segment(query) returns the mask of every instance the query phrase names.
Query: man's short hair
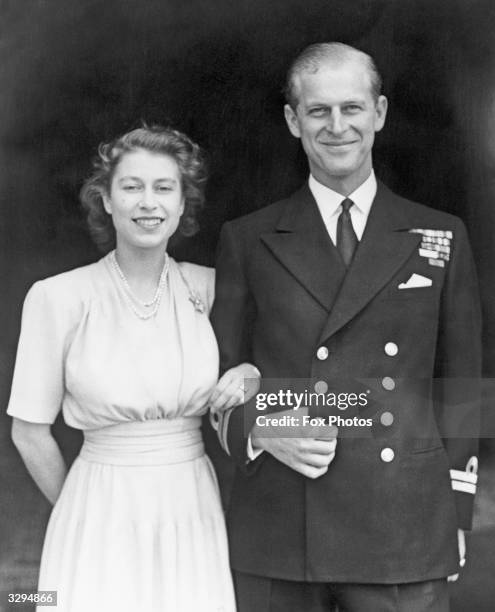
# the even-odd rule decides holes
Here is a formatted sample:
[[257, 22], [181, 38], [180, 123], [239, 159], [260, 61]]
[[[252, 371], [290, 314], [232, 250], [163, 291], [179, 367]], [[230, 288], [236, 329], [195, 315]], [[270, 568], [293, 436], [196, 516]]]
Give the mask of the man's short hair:
[[371, 87], [371, 93], [376, 101], [381, 94], [382, 86], [382, 78], [372, 57], [369, 55], [353, 47], [339, 42], [332, 42], [330, 43], [319, 43], [313, 44], [304, 49], [295, 59], [288, 70], [286, 84], [284, 88], [284, 94], [287, 102], [295, 111], [298, 103], [298, 98], [295, 83], [295, 77], [303, 72], [315, 73], [326, 60], [335, 63], [341, 63], [351, 60], [358, 60], [363, 64], [369, 74]]

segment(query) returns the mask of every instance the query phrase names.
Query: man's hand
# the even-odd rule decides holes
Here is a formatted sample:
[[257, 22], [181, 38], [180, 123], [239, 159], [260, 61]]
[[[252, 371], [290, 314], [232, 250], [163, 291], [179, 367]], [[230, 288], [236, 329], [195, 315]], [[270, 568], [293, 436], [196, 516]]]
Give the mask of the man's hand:
[[[279, 461], [296, 471], [309, 478], [315, 479], [326, 473], [330, 464], [334, 460], [337, 441], [337, 428], [329, 426], [314, 427], [290, 426], [290, 432], [295, 437], [283, 437], [283, 428], [275, 426], [263, 426], [255, 425], [251, 431], [251, 441], [254, 450], [261, 449], [269, 453]], [[270, 416], [278, 417], [291, 416], [301, 417], [307, 414], [307, 409], [301, 409], [297, 411], [292, 410], [282, 411]]]
[[[465, 565], [466, 559], [466, 550], [465, 533], [463, 529], [458, 529], [458, 540], [459, 560], [459, 564], [462, 569]], [[453, 582], [457, 581], [459, 577], [459, 573], [448, 576], [448, 582]]]

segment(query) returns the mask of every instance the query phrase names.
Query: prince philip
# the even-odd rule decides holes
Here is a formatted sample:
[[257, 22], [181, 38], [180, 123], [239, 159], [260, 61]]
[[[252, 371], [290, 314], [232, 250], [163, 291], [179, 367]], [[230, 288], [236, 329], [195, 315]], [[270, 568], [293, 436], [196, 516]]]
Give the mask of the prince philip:
[[219, 245], [216, 296], [212, 317], [219, 344], [223, 370], [246, 361], [256, 366], [263, 379], [306, 379], [322, 394], [339, 380], [365, 381], [373, 397], [372, 407], [349, 406], [339, 414], [371, 417], [372, 425], [366, 434], [333, 438], [269, 436], [256, 422], [257, 408], [248, 404], [224, 412], [219, 431], [222, 444], [237, 464], [228, 517], [231, 554], [240, 612], [321, 612], [335, 609], [352, 612], [443, 612], [449, 610], [447, 577], [457, 573], [464, 559], [463, 530], [470, 529], [477, 474], [478, 379], [480, 374], [480, 314], [476, 277], [466, 231], [459, 218], [399, 197], [376, 179], [371, 161], [375, 134], [384, 127], [388, 101], [381, 93], [381, 79], [371, 57], [347, 45], [332, 43], [311, 45], [292, 63], [287, 79], [285, 117], [291, 134], [300, 140], [309, 162], [310, 178], [293, 196], [223, 226]]

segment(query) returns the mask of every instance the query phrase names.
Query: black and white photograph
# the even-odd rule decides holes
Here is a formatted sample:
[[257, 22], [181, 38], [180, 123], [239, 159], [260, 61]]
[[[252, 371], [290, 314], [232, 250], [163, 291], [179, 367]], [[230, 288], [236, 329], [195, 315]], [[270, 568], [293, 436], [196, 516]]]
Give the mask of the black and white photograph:
[[0, 440], [0, 612], [466, 612], [493, 612], [495, 592], [495, 242], [495, 3], [485, 0], [0, 0], [0, 243], [1, 247]]

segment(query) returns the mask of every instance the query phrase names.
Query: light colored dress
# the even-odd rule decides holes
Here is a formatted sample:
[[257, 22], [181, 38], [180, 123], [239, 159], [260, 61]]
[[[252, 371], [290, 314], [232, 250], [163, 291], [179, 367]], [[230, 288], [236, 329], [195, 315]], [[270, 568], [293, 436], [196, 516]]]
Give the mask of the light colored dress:
[[[39, 589], [58, 591], [58, 612], [233, 612], [235, 608], [224, 521], [214, 469], [204, 451], [200, 428], [201, 417], [206, 411], [206, 401], [218, 377], [218, 348], [206, 313], [213, 297], [213, 270], [191, 264], [179, 264], [170, 258], [169, 278], [155, 318], [140, 320], [130, 308], [123, 287], [108, 255], [96, 263], [35, 283], [26, 297], [10, 404], [7, 413], [24, 420], [39, 423], [53, 423], [61, 406], [66, 424], [84, 431], [84, 445], [71, 468], [49, 521], [41, 561]], [[207, 310], [202, 313], [194, 308], [187, 284], [198, 293]]]

